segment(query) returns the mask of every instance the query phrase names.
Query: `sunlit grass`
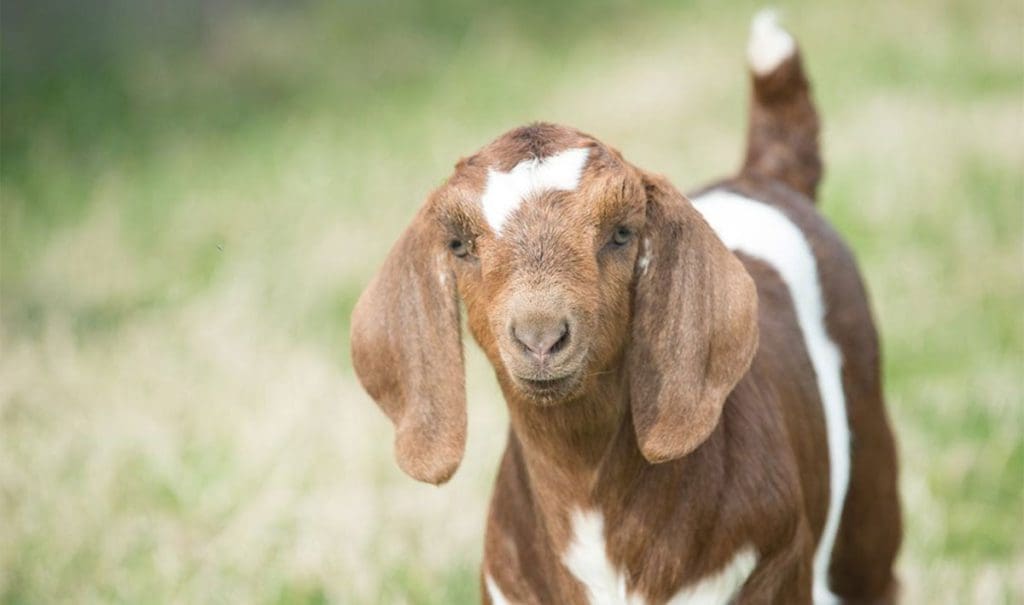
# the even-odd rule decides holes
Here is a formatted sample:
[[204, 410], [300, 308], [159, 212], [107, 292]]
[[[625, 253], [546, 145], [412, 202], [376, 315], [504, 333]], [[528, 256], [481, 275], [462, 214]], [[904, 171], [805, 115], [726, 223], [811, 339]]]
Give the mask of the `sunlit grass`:
[[[392, 463], [390, 425], [358, 387], [348, 366], [347, 320], [359, 292], [423, 197], [467, 154], [506, 129], [538, 118], [570, 123], [598, 136], [641, 165], [667, 173], [684, 189], [730, 171], [740, 158], [747, 85], [742, 65], [747, 21], [757, 6], [701, 2], [640, 10], [615, 3], [547, 9], [538, 2], [489, 12], [450, 2], [431, 12], [400, 6], [378, 13], [326, 6], [251, 9], [223, 19], [196, 45], [127, 53], [102, 74], [83, 71], [46, 84], [5, 76], [0, 257], [0, 594], [5, 602], [474, 603], [488, 495], [506, 430], [504, 405], [478, 352], [469, 353], [470, 435], [466, 460], [453, 481], [441, 489], [415, 484]], [[828, 171], [821, 208], [847, 237], [862, 263], [884, 339], [887, 392], [901, 447], [907, 534], [900, 569], [909, 603], [1014, 603], [1024, 599], [1024, 407], [1022, 403], [1024, 146], [1022, 7], [1008, 3], [871, 3], [846, 6], [796, 3], [783, 12], [803, 45], [824, 115]]]

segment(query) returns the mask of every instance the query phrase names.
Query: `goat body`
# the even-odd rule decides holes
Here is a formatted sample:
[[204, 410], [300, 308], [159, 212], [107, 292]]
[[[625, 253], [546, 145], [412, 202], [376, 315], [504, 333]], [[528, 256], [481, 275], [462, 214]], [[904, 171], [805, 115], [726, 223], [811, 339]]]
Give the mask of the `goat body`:
[[685, 197], [666, 180], [629, 164], [617, 151], [578, 131], [546, 123], [513, 130], [457, 165], [454, 175], [428, 199], [356, 306], [352, 331], [353, 363], [364, 386], [396, 425], [396, 456], [402, 469], [419, 480], [442, 484], [454, 472], [464, 452], [466, 421], [458, 306], [465, 303], [470, 331], [492, 361], [509, 407], [511, 424], [490, 507], [481, 580], [483, 599], [491, 603], [777, 603], [890, 602], [897, 596], [892, 566], [901, 541], [896, 455], [881, 389], [878, 336], [853, 255], [813, 206], [821, 173], [817, 117], [795, 40], [766, 13], [754, 21], [749, 49], [753, 88], [746, 158], [739, 174]]

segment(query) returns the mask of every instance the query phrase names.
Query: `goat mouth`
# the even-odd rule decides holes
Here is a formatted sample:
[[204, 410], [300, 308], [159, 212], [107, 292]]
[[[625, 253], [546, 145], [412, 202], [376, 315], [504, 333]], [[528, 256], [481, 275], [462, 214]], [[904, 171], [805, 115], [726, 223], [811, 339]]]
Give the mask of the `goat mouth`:
[[534, 398], [545, 402], [549, 402], [569, 393], [576, 387], [578, 382], [577, 375], [572, 374], [558, 378], [542, 379], [532, 379], [520, 377], [516, 377], [516, 380], [523, 391]]
[[529, 387], [536, 390], [546, 390], [558, 388], [561, 384], [562, 386], [571, 377], [560, 377], [562, 378], [546, 379], [533, 379], [519, 378], [520, 382]]

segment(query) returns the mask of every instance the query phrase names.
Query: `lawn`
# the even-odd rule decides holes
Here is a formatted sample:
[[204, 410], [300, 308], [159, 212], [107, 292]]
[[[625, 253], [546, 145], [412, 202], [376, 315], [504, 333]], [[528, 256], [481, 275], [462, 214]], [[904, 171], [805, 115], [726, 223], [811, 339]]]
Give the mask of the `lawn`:
[[[449, 173], [455, 161], [511, 127], [539, 119], [568, 123], [594, 134], [641, 166], [668, 174], [684, 190], [730, 172], [741, 159], [748, 84], [743, 59], [749, 18], [761, 4], [702, 1], [648, 4], [532, 0], [486, 8], [461, 0], [432, 3], [182, 3], [103, 1], [87, 11], [50, 1], [19, 7], [4, 0], [0, 166], [0, 598], [5, 603], [476, 603], [484, 517], [508, 418], [492, 373], [475, 346], [467, 342], [470, 427], [466, 458], [456, 477], [441, 489], [414, 483], [393, 464], [391, 426], [355, 382], [348, 358], [348, 318], [355, 299], [425, 195]], [[1024, 4], [1009, 1], [778, 2], [787, 25], [800, 39], [823, 117], [827, 169], [820, 205], [858, 253], [882, 332], [888, 401], [900, 445], [907, 535], [899, 566], [907, 603], [1021, 603], [1024, 588]]]

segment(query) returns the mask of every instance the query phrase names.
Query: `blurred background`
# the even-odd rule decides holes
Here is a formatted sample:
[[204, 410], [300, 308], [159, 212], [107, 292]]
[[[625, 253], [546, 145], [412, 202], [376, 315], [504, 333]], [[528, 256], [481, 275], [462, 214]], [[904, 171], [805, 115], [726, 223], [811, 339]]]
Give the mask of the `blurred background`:
[[[448, 175], [454, 163], [509, 128], [540, 119], [572, 124], [621, 149], [633, 163], [667, 174], [684, 190], [733, 171], [741, 159], [748, 87], [744, 59], [748, 22], [762, 2], [520, 1], [485, 7], [467, 0], [354, 2], [201, 0], [2, 1], [0, 353], [0, 598], [5, 603], [476, 603], [483, 522], [508, 419], [492, 374], [474, 345], [467, 343], [470, 432], [465, 463], [450, 484], [436, 489], [407, 479], [392, 461], [390, 424], [358, 387], [348, 361], [347, 322], [354, 300], [427, 193]], [[866, 0], [854, 3], [776, 2], [801, 43], [823, 117], [827, 170], [820, 207], [848, 239], [861, 261], [883, 336], [888, 399], [901, 448], [907, 534], [899, 565], [909, 603], [1019, 603], [1024, 601], [1024, 320], [1024, 4], [1015, 0]]]

